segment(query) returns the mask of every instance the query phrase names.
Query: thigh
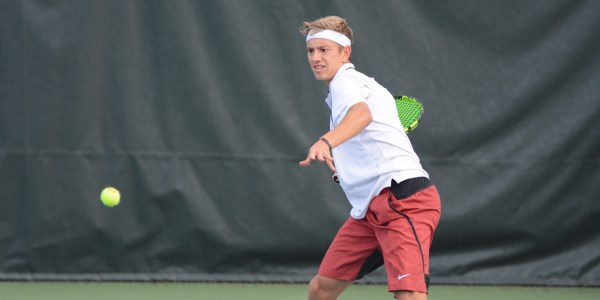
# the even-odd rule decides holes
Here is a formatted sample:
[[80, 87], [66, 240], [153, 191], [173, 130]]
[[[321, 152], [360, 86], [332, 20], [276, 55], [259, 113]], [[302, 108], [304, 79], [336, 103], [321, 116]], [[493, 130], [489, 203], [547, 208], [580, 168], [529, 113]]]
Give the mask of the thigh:
[[433, 234], [439, 220], [440, 212], [439, 197], [434, 186], [432, 186], [402, 199], [398, 199], [389, 191], [374, 199], [371, 208], [370, 219], [373, 223], [383, 256], [388, 277], [388, 286], [390, 291], [404, 290], [427, 293], [429, 266], [429, 249], [433, 238]]
[[378, 242], [372, 227], [365, 220], [357, 220], [350, 217], [340, 229], [335, 237], [323, 259], [318, 274], [325, 277], [338, 280], [352, 281], [357, 279], [361, 273], [365, 273], [365, 268], [377, 268], [383, 263], [379, 254], [379, 265], [374, 265], [373, 259], [377, 260], [378, 254]]

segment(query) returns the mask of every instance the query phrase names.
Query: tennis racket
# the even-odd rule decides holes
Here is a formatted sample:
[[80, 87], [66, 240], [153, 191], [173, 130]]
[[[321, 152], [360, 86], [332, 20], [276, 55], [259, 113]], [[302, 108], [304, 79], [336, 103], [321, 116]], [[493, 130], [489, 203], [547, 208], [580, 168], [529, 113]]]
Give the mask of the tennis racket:
[[[394, 96], [398, 116], [406, 134], [414, 130], [419, 124], [424, 112], [424, 108], [422, 104], [415, 98], [404, 95], [400, 96]], [[337, 173], [333, 173], [332, 179], [334, 182], [339, 183], [339, 179]]]
[[399, 118], [403, 126], [406, 134], [413, 131], [418, 125], [424, 112], [423, 106], [417, 99], [407, 96], [403, 95], [394, 97]]

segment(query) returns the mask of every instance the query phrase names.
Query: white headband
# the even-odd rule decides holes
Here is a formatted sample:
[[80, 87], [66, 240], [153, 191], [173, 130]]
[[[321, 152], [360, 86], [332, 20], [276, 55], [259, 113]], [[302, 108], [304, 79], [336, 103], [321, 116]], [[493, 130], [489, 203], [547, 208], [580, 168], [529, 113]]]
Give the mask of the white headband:
[[306, 40], [307, 44], [309, 40], [317, 38], [321, 38], [330, 40], [339, 44], [345, 47], [346, 46], [350, 46], [351, 44], [351, 40], [345, 35], [335, 31], [331, 30], [323, 30], [313, 34], [308, 34], [306, 38]]

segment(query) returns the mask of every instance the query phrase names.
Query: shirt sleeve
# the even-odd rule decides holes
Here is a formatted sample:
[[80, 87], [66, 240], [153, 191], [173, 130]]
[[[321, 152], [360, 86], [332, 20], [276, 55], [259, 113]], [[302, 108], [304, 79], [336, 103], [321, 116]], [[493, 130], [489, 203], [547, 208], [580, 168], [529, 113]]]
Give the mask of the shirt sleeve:
[[332, 101], [331, 106], [332, 120], [335, 127], [342, 121], [350, 107], [360, 102], [367, 102], [365, 101], [369, 94], [369, 90], [368, 86], [356, 78], [346, 77], [331, 82], [330, 89], [331, 97]]

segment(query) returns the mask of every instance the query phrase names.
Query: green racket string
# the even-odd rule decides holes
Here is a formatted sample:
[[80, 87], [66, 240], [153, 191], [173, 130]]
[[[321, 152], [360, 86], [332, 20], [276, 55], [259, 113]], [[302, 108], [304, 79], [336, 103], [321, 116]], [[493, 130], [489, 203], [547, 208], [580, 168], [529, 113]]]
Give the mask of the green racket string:
[[396, 106], [398, 113], [398, 115], [406, 133], [410, 132], [416, 128], [422, 115], [423, 111], [423, 107], [421, 103], [414, 98], [404, 95], [400, 97], [395, 97]]

